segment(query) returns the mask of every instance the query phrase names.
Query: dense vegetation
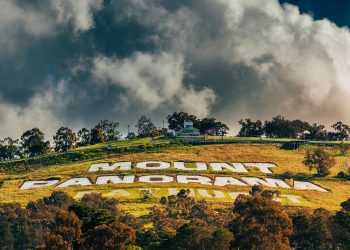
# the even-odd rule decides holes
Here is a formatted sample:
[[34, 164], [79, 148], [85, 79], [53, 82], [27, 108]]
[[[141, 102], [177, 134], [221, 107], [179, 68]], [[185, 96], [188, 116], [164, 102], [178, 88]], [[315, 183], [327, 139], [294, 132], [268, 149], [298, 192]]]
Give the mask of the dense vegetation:
[[[286, 249], [350, 249], [350, 199], [341, 204], [342, 210], [332, 213], [324, 209], [318, 209], [314, 211], [298, 208], [284, 207], [273, 199], [279, 195], [279, 191], [262, 190], [259, 186], [254, 186], [249, 196], [241, 195], [235, 201], [232, 208], [214, 209], [211, 204], [203, 200], [195, 201], [189, 194], [189, 190], [182, 190], [176, 195], [160, 198], [160, 205], [154, 206], [148, 215], [138, 218], [123, 212], [118, 207], [118, 200], [105, 198], [96, 193], [85, 195], [80, 201], [76, 201], [62, 192], [54, 192], [48, 197], [31, 202], [24, 208], [14, 203], [0, 204], [0, 249], [213, 249], [217, 250], [232, 249], [273, 249], [277, 250]], [[146, 195], [142, 199], [150, 198]]]
[[297, 138], [309, 140], [343, 140], [349, 138], [350, 132], [350, 126], [347, 125], [339, 121], [332, 125], [333, 131], [327, 131], [324, 125], [313, 123], [312, 125], [305, 121], [299, 120], [289, 120], [282, 116], [279, 115], [274, 117], [269, 121], [262, 122], [261, 120], [253, 121], [250, 119], [240, 120], [239, 123], [241, 128], [238, 135], [242, 137], [257, 137], [265, 135], [265, 136], [273, 138]]
[[[83, 147], [100, 143], [117, 141], [121, 139], [122, 134], [118, 131], [119, 123], [107, 120], [101, 120], [92, 129], [82, 128], [76, 133], [68, 127], [63, 127], [59, 128], [53, 137], [54, 146], [51, 148], [50, 141], [46, 140], [44, 134], [39, 128], [35, 128], [25, 131], [21, 136], [20, 140], [7, 137], [0, 141], [0, 161], [4, 161], [38, 156], [47, 154], [53, 151], [58, 152], [67, 152], [78, 147]], [[263, 124], [260, 120], [254, 121], [250, 119], [240, 120], [239, 123], [242, 126], [237, 136], [244, 137], [258, 137], [265, 136], [271, 138], [295, 138], [311, 140], [343, 140], [348, 138], [350, 133], [350, 127], [342, 122], [335, 123], [332, 127], [335, 131], [329, 131], [325, 130], [325, 126], [316, 124], [311, 125], [307, 122], [299, 120], [289, 120], [281, 116], [274, 116], [271, 121], [266, 121]], [[185, 121], [192, 121], [195, 127], [199, 129], [201, 134], [219, 135], [223, 136], [228, 133], [230, 127], [214, 118], [199, 118], [193, 115], [183, 112], [175, 112], [167, 117], [168, 128], [157, 128], [149, 118], [142, 116], [138, 119], [136, 126], [137, 134], [129, 130], [126, 139], [153, 137], [162, 135], [169, 136], [174, 135], [168, 131], [178, 132], [182, 127]]]

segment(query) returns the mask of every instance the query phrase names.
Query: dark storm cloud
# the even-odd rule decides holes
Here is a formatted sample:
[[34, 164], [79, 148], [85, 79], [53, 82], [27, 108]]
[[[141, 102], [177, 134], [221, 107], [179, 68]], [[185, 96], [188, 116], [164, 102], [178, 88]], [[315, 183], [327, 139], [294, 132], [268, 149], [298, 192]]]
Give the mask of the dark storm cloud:
[[166, 115], [176, 110], [183, 110], [202, 116], [213, 115], [233, 126], [239, 118], [249, 117], [267, 119], [275, 114], [279, 114], [327, 123], [340, 119], [347, 121], [348, 114], [343, 100], [350, 97], [349, 85], [350, 77], [349, 71], [350, 35], [348, 29], [341, 29], [327, 20], [316, 21], [310, 16], [300, 14], [297, 8], [290, 5], [282, 5], [276, 0], [239, 0], [235, 1], [183, 0], [176, 1], [154, 0], [79, 1], [71, 0], [59, 0], [50, 2], [17, 0], [0, 2], [0, 108], [1, 136], [17, 136], [25, 129], [38, 126], [51, 135], [60, 125], [68, 125], [77, 129], [83, 126], [91, 127], [97, 120], [105, 118], [118, 121], [124, 126], [134, 123], [139, 116], [145, 114], [150, 116], [160, 124]]

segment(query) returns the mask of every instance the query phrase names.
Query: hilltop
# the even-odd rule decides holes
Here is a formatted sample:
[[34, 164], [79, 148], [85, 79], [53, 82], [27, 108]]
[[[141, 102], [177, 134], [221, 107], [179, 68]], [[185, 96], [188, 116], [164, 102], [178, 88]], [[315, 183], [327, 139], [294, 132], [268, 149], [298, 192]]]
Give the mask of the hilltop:
[[[90, 192], [99, 192], [109, 197], [119, 198], [122, 208], [137, 215], [143, 214], [163, 196], [167, 196], [183, 188], [190, 188], [197, 199], [205, 199], [212, 202], [217, 206], [231, 206], [234, 199], [235, 194], [249, 192], [250, 187], [228, 186], [223, 187], [213, 186], [204, 186], [197, 183], [182, 184], [178, 183], [149, 183], [111, 184], [95, 186], [73, 186], [63, 189], [56, 187], [47, 187], [25, 190], [19, 189], [23, 182], [27, 180], [38, 180], [57, 179], [61, 182], [74, 177], [87, 177], [91, 180], [95, 180], [100, 173], [89, 172], [89, 167], [95, 163], [137, 162], [148, 161], [162, 161], [172, 163], [176, 161], [184, 161], [190, 167], [196, 162], [210, 163], [215, 162], [270, 162], [276, 165], [272, 174], [265, 174], [253, 169], [248, 174], [223, 172], [223, 175], [238, 178], [245, 176], [252, 176], [262, 178], [279, 178], [290, 184], [295, 180], [310, 181], [329, 191], [325, 193], [316, 191], [306, 191], [278, 188], [282, 195], [281, 202], [286, 205], [299, 206], [305, 206], [313, 209], [321, 207], [331, 210], [339, 210], [339, 204], [350, 196], [350, 181], [336, 177], [340, 171], [348, 171], [349, 155], [342, 155], [338, 146], [321, 146], [336, 159], [336, 165], [331, 170], [331, 174], [325, 178], [317, 177], [302, 164], [306, 151], [316, 147], [315, 145], [298, 145], [295, 149], [289, 150], [283, 149], [285, 144], [291, 142], [286, 140], [260, 142], [255, 139], [245, 138], [245, 142], [241, 139], [235, 143], [230, 144], [218, 141], [218, 137], [207, 138], [206, 143], [214, 143], [210, 145], [197, 145], [189, 144], [183, 141], [160, 138], [147, 138], [99, 144], [73, 150], [66, 153], [54, 154], [29, 159], [0, 163], [0, 179], [2, 184], [0, 190], [0, 202], [18, 202], [24, 205], [30, 201], [49, 195], [54, 190], [63, 190], [77, 199]], [[212, 178], [219, 174], [210, 170], [199, 173], [195, 171], [183, 171], [174, 169], [156, 170], [133, 169], [129, 171], [116, 171], [102, 173], [106, 175], [123, 175], [132, 174], [136, 176], [145, 175], [168, 175], [173, 176], [177, 174], [200, 175]], [[151, 198], [146, 201], [141, 199], [144, 188], [152, 190]], [[227, 142], [234, 138], [226, 138]]]

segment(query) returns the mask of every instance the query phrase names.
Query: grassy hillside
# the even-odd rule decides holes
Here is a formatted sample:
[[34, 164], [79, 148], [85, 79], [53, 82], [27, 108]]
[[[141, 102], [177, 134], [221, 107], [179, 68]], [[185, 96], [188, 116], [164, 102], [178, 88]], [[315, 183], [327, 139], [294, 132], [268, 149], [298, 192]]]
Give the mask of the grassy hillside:
[[[0, 202], [18, 202], [24, 205], [29, 201], [48, 195], [54, 190], [59, 188], [52, 187], [27, 190], [18, 190], [24, 180], [37, 180], [51, 178], [58, 178], [62, 181], [75, 177], [88, 177], [92, 180], [102, 173], [89, 173], [88, 169], [92, 163], [103, 162], [111, 163], [125, 161], [139, 162], [144, 161], [164, 161], [171, 162], [175, 161], [194, 162], [274, 162], [278, 167], [273, 170], [274, 174], [266, 176], [259, 172], [251, 172], [244, 174], [239, 174], [226, 172], [218, 174], [211, 171], [201, 172], [181, 171], [174, 169], [169, 169], [161, 171], [134, 169], [130, 172], [119, 172], [103, 173], [104, 175], [133, 174], [137, 175], [146, 174], [159, 174], [174, 175], [180, 173], [185, 174], [204, 175], [210, 177], [217, 175], [228, 175], [236, 177], [245, 176], [274, 177], [284, 179], [288, 183], [292, 182], [291, 179], [311, 181], [330, 191], [326, 193], [314, 191], [303, 191], [280, 189], [281, 193], [300, 197], [300, 203], [294, 203], [284, 197], [280, 198], [282, 203], [295, 206], [307, 206], [313, 208], [323, 207], [332, 210], [338, 209], [340, 203], [350, 197], [350, 181], [335, 178], [340, 171], [346, 171], [350, 164], [349, 155], [341, 156], [338, 147], [324, 147], [336, 160], [336, 165], [331, 171], [331, 175], [325, 178], [315, 177], [302, 163], [306, 150], [315, 146], [302, 146], [295, 150], [281, 150], [281, 144], [239, 144], [190, 146], [175, 144], [171, 146], [169, 140], [160, 139], [151, 142], [151, 139], [142, 139], [129, 142], [120, 142], [98, 145], [79, 149], [75, 152], [80, 151], [86, 154], [91, 150], [98, 150], [102, 148], [109, 148], [110, 152], [100, 154], [94, 157], [66, 164], [47, 166], [36, 166], [36, 168], [24, 171], [12, 172], [1, 170], [0, 175], [0, 183], [2, 182], [0, 190]], [[160, 197], [169, 195], [169, 188], [191, 188], [198, 199], [204, 198], [214, 202], [219, 206], [230, 206], [234, 200], [228, 193], [237, 192], [248, 192], [250, 187], [223, 187], [205, 186], [197, 184], [179, 184], [175, 183], [157, 184], [134, 183], [119, 185], [113, 184], [97, 186], [73, 187], [61, 189], [78, 198], [86, 192], [97, 191], [109, 196], [119, 198], [123, 209], [139, 215], [145, 213], [149, 207], [158, 202]], [[153, 144], [169, 145], [165, 147], [153, 147], [147, 148], [141, 152], [134, 150], [120, 152], [114, 149], [126, 147], [130, 148]], [[145, 201], [140, 199], [142, 188], [153, 188], [153, 199]]]

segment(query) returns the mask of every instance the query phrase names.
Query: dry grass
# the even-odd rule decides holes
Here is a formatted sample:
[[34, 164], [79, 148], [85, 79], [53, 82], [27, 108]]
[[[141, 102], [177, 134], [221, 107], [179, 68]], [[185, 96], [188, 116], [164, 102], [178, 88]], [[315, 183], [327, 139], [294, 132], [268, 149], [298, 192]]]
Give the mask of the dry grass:
[[[18, 175], [14, 174], [10, 175], [0, 175], [0, 178], [5, 180], [2, 188], [0, 188], [0, 202], [19, 202], [25, 205], [28, 201], [37, 199], [50, 194], [56, 188], [38, 189], [21, 191], [19, 188], [23, 181], [29, 179], [45, 179], [51, 177], [57, 177], [64, 180], [77, 176], [87, 176], [93, 180], [98, 176], [87, 172], [92, 162], [107, 162], [130, 161], [135, 162], [155, 160], [174, 162], [172, 161], [199, 162], [274, 162], [278, 167], [273, 170], [276, 175], [282, 174], [287, 171], [295, 175], [301, 173], [312, 179], [312, 181], [331, 191], [327, 193], [308, 191], [285, 190], [279, 189], [283, 194], [287, 193], [302, 196], [305, 200], [302, 205], [307, 205], [313, 208], [322, 207], [332, 210], [339, 209], [339, 203], [350, 197], [350, 181], [342, 181], [333, 177], [340, 171], [346, 171], [350, 163], [349, 156], [336, 156], [340, 153], [334, 148], [326, 148], [336, 159], [336, 165], [331, 171], [331, 176], [326, 178], [314, 178], [312, 174], [302, 163], [306, 151], [310, 146], [300, 148], [296, 150], [281, 150], [280, 145], [244, 144], [233, 144], [231, 145], [214, 145], [189, 147], [185, 147], [174, 150], [169, 150], [158, 153], [141, 153], [125, 155], [118, 157], [112, 157], [96, 161], [90, 161], [66, 165], [55, 166], [39, 169], [27, 174]], [[74, 196], [78, 191], [107, 190], [118, 188], [145, 187], [146, 184], [137, 183], [129, 185], [111, 185], [83, 187], [71, 187], [63, 190]], [[144, 207], [148, 207], [153, 204], [143, 205], [136, 201], [139, 199], [134, 197], [131, 199], [121, 199], [123, 208], [129, 208], [133, 213], [141, 215], [145, 213]], [[182, 185], [174, 183], [160, 184], [147, 185], [147, 187], [176, 187], [209, 188], [194, 184], [188, 185]], [[215, 189], [227, 191], [248, 191], [250, 188], [242, 188], [236, 187], [224, 188], [214, 187]], [[133, 169], [130, 174], [139, 174], [148, 173], [159, 174], [160, 172], [137, 169]], [[180, 171], [172, 169], [168, 169], [161, 172], [163, 174], [173, 175]], [[201, 175], [214, 176], [213, 172], [210, 171], [206, 172], [197, 172], [194, 174]], [[230, 173], [231, 175], [240, 176], [239, 174], [234, 174]], [[254, 172], [260, 176], [263, 176], [259, 173]], [[191, 174], [191, 172], [186, 172], [186, 174]], [[249, 175], [254, 175], [252, 171]], [[135, 206], [136, 202], [140, 206]], [[107, 174], [116, 174], [116, 172]]]

